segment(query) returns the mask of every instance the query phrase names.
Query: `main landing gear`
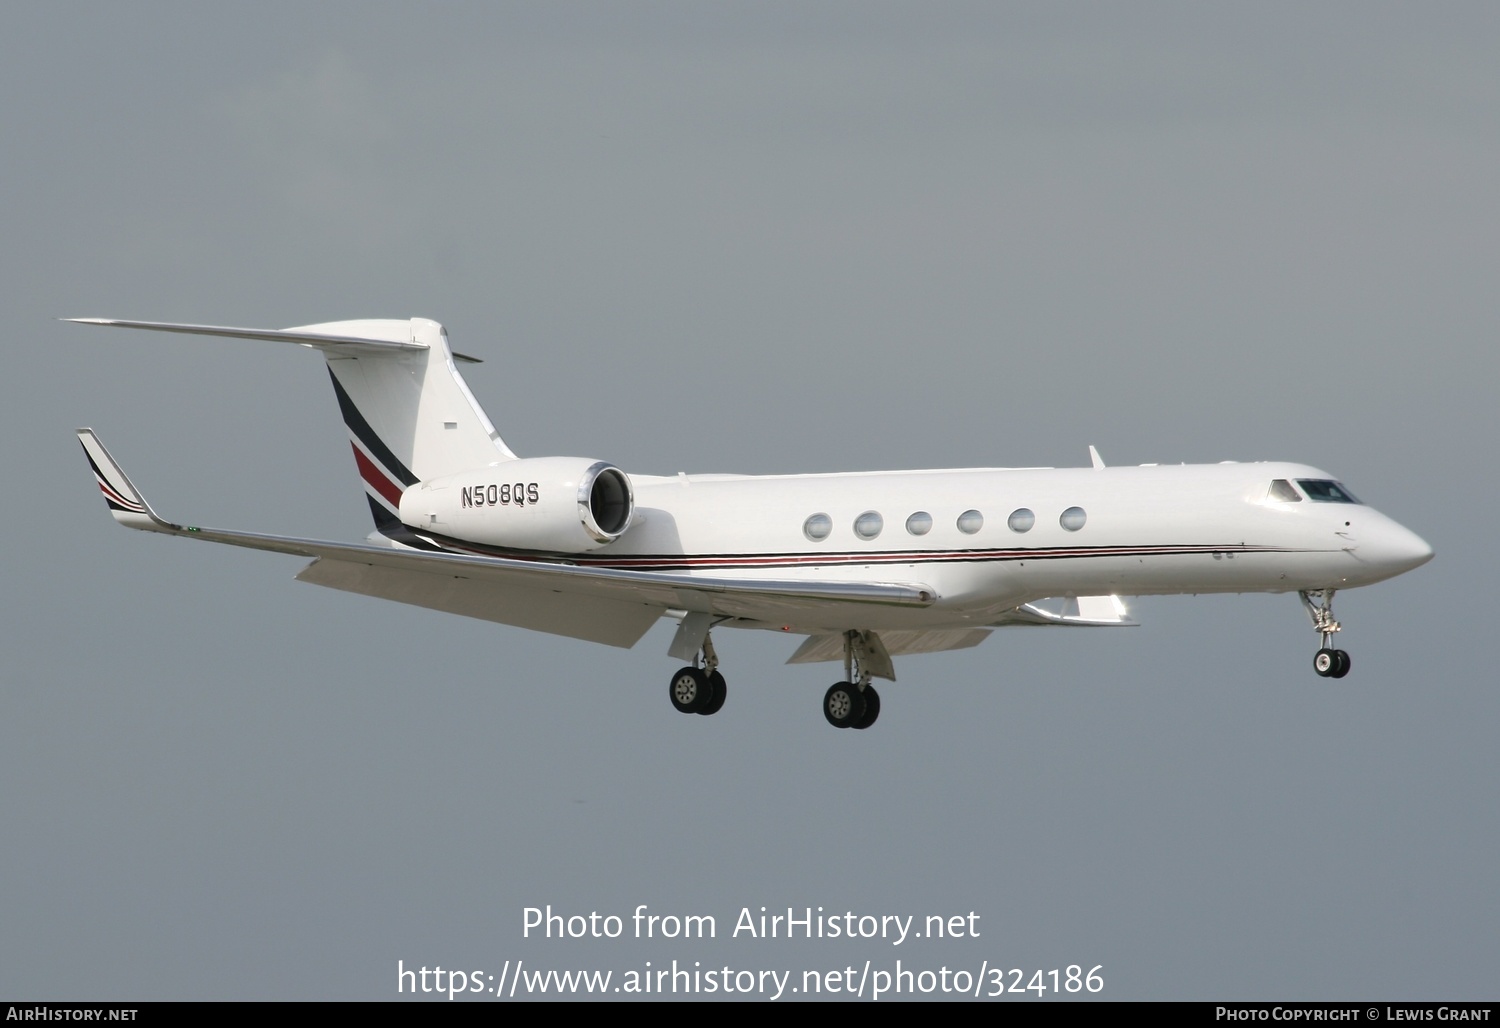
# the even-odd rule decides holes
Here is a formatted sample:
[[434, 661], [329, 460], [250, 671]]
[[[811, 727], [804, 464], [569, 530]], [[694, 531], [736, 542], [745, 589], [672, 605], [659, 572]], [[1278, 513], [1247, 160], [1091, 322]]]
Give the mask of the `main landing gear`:
[[[823, 712], [829, 723], [838, 728], [867, 729], [878, 719], [881, 703], [879, 695], [870, 683], [873, 672], [894, 679], [889, 656], [875, 634], [849, 630], [843, 635], [845, 680], [830, 686], [823, 699]], [[690, 614], [679, 631], [679, 641], [672, 651], [680, 659], [692, 657], [693, 663], [678, 670], [669, 680], [669, 698], [675, 709], [684, 714], [712, 715], [723, 707], [727, 694], [726, 680], [717, 670], [719, 662], [710, 636], [707, 615], [694, 625], [687, 619], [699, 616]]]
[[869, 661], [862, 634], [856, 631], [848, 631], [844, 633], [845, 651], [844, 660], [846, 681], [835, 683], [825, 693], [822, 710], [828, 722], [836, 728], [867, 729], [876, 722], [880, 711], [880, 696], [870, 684], [870, 674], [866, 667]]
[[701, 651], [701, 667], [697, 658], [694, 665], [684, 667], [673, 675], [669, 685], [669, 696], [674, 707], [681, 713], [694, 713], [706, 716], [716, 713], [723, 707], [727, 694], [727, 686], [724, 678], [717, 670], [718, 660], [711, 639], [705, 635]]
[[1342, 678], [1349, 672], [1351, 664], [1348, 652], [1331, 647], [1333, 634], [1341, 631], [1341, 624], [1333, 618], [1332, 603], [1335, 590], [1325, 589], [1317, 592], [1300, 591], [1299, 595], [1313, 622], [1314, 628], [1321, 636], [1322, 646], [1314, 656], [1314, 669], [1318, 675], [1327, 678]]

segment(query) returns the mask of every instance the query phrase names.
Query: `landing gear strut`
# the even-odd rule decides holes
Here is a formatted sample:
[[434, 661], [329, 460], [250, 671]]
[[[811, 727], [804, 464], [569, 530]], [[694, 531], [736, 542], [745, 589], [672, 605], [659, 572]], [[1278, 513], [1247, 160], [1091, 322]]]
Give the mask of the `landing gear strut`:
[[723, 707], [727, 694], [727, 685], [723, 676], [717, 671], [718, 659], [710, 638], [705, 635], [700, 653], [693, 665], [684, 667], [674, 674], [669, 684], [669, 696], [674, 707], [681, 713], [694, 713], [707, 716], [716, 713]]
[[869, 661], [862, 634], [853, 630], [844, 632], [844, 650], [845, 680], [834, 684], [825, 693], [823, 708], [825, 717], [832, 726], [839, 728], [866, 729], [875, 723], [880, 711], [880, 697], [870, 683], [870, 674], [866, 667]]
[[1342, 678], [1349, 672], [1351, 664], [1349, 655], [1345, 650], [1332, 648], [1332, 636], [1341, 630], [1341, 624], [1333, 617], [1332, 604], [1335, 589], [1326, 589], [1315, 592], [1300, 591], [1299, 596], [1313, 622], [1314, 628], [1320, 635], [1322, 645], [1315, 655], [1314, 670], [1321, 677]]

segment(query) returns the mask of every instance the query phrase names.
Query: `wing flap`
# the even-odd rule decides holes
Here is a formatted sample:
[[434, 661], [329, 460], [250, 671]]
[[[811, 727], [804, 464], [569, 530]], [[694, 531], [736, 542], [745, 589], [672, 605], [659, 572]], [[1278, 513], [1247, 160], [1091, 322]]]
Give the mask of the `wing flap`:
[[321, 557], [296, 575], [298, 581], [513, 626], [626, 648], [633, 646], [660, 617], [664, 609], [652, 604], [503, 584], [459, 575], [380, 566]]

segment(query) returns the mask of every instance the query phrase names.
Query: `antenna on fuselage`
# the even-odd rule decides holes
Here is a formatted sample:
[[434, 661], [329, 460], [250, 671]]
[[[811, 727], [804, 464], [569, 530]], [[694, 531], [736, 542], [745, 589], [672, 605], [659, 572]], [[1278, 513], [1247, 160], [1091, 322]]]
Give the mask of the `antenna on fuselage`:
[[1106, 468], [1106, 466], [1095, 446], [1091, 444], [1088, 448], [1093, 468], [1097, 470]]

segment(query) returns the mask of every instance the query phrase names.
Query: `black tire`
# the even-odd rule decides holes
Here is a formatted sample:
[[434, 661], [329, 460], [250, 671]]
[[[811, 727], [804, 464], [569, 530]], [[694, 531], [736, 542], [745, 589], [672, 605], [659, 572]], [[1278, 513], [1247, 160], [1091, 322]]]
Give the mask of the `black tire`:
[[682, 713], [699, 713], [713, 700], [714, 691], [706, 674], [701, 669], [689, 666], [681, 669], [673, 675], [669, 683], [669, 697], [675, 709]]
[[862, 693], [865, 704], [865, 710], [862, 716], [852, 727], [861, 730], [871, 727], [877, 721], [880, 711], [880, 698], [878, 692], [871, 686], [866, 685]]
[[705, 716], [713, 715], [722, 709], [727, 696], [727, 684], [723, 676], [716, 670], [708, 674], [708, 682], [712, 689], [712, 695], [710, 700], [698, 713]]
[[1340, 679], [1346, 676], [1349, 672], [1351, 665], [1350, 657], [1346, 651], [1340, 649], [1335, 651], [1338, 666], [1331, 676], [1331, 677]]
[[1338, 651], [1328, 648], [1320, 648], [1315, 655], [1314, 662], [1315, 672], [1322, 677], [1335, 677], [1340, 666]]
[[837, 728], [848, 728], [853, 726], [864, 716], [865, 704], [863, 695], [856, 685], [848, 682], [839, 682], [830, 687], [825, 694], [823, 709], [826, 718], [830, 724]]

